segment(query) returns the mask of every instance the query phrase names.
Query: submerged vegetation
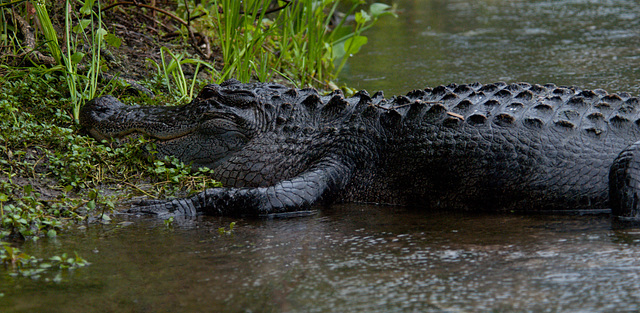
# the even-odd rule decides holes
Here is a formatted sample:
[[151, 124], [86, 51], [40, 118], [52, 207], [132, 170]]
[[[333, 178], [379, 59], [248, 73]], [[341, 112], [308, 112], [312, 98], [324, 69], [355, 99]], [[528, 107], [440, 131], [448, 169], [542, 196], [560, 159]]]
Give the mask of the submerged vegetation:
[[[54, 237], [69, 227], [91, 223], [109, 223], [118, 203], [136, 196], [155, 197], [200, 191], [220, 184], [210, 179], [210, 169], [195, 169], [174, 159], [154, 160], [147, 152], [153, 143], [142, 137], [131, 142], [115, 143], [99, 143], [83, 134], [77, 126], [79, 108], [87, 101], [104, 93], [112, 93], [130, 103], [145, 105], [183, 103], [190, 100], [203, 84], [234, 78], [244, 81], [281, 80], [300, 86], [330, 87], [350, 55], [356, 53], [368, 40], [361, 34], [382, 15], [392, 13], [391, 7], [376, 3], [361, 11], [361, 1], [331, 1], [209, 0], [152, 6], [134, 3], [110, 3], [106, 1], [0, 1], [0, 166], [0, 262], [8, 272], [37, 278], [49, 269], [77, 268], [89, 263], [81, 257], [54, 256], [47, 258], [36, 258], [21, 251], [16, 245], [25, 240]], [[158, 39], [141, 48], [128, 46], [137, 42], [133, 35], [149, 40], [142, 30], [128, 30], [123, 21], [144, 16]], [[125, 58], [146, 49], [151, 51], [142, 62]], [[143, 73], [129, 73], [132, 68]], [[164, 224], [172, 226], [171, 219]]]

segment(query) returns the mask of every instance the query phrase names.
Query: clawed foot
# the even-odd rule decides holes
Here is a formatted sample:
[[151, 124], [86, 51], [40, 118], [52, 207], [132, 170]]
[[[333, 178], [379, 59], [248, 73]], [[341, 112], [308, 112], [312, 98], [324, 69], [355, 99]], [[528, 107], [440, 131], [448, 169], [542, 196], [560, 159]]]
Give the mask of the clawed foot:
[[167, 202], [170, 202], [170, 200], [140, 200], [131, 203], [131, 207], [125, 213], [140, 214], [148, 214], [161, 216], [171, 214], [173, 211], [169, 210], [170, 206]]

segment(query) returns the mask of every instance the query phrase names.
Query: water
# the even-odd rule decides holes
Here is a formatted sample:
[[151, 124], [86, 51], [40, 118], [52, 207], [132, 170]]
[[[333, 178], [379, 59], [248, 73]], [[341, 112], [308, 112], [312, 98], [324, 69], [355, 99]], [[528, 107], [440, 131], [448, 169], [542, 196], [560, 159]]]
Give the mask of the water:
[[[93, 265], [63, 274], [61, 283], [23, 278], [0, 278], [0, 312], [181, 312], [185, 311], [240, 312], [560, 312], [630, 312], [640, 310], [640, 229], [613, 230], [608, 216], [553, 216], [497, 214], [428, 213], [415, 209], [360, 205], [337, 205], [304, 218], [261, 220], [202, 217], [193, 221], [180, 221], [170, 230], [158, 219], [136, 218], [72, 229], [56, 239], [45, 239], [20, 246], [27, 253], [44, 256], [76, 251]], [[640, 34], [640, 5], [632, 1], [449, 1], [397, 1], [401, 12], [399, 19], [384, 19], [368, 33], [369, 43], [348, 65], [339, 80], [353, 87], [385, 91], [386, 95], [401, 94], [416, 88], [452, 83], [518, 81], [572, 85], [638, 94]], [[238, 223], [231, 235], [219, 234], [217, 229], [234, 221]]]
[[638, 95], [640, 90], [640, 5], [635, 1], [550, 0], [546, 1], [491, 0], [479, 1], [446, 0], [398, 0], [399, 17], [380, 20], [379, 26], [367, 33], [369, 43], [346, 66], [339, 81], [353, 87], [372, 91], [383, 90], [386, 95], [404, 94], [414, 89], [443, 84], [480, 82], [487, 83], [498, 81], [515, 82], [523, 81], [542, 84], [551, 82], [560, 85], [574, 85], [587, 88], [602, 88], [612, 92], [625, 91]]
[[[487, 311], [493, 309], [504, 311], [582, 311], [592, 312], [631, 311], [640, 307], [640, 233], [636, 230], [612, 231], [607, 216], [535, 216], [483, 214], [428, 213], [394, 207], [358, 205], [339, 205], [309, 217], [280, 220], [259, 220], [204, 217], [169, 229], [156, 219], [131, 219], [132, 224], [124, 227], [117, 223], [69, 232], [53, 242], [46, 240], [25, 245], [25, 251], [42, 254], [63, 251], [76, 251], [90, 260], [92, 265], [63, 276], [65, 281], [57, 284], [20, 278], [0, 283], [0, 290], [6, 294], [0, 301], [0, 312], [57, 312], [189, 311], [262, 312], [430, 312]], [[218, 227], [228, 226], [231, 221], [238, 222], [231, 235], [219, 234]]]

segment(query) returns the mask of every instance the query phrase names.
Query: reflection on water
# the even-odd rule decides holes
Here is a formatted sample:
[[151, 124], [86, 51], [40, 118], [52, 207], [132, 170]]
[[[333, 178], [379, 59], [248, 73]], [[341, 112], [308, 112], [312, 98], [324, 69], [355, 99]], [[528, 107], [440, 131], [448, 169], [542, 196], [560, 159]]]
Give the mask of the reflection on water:
[[[305, 312], [402, 311], [420, 312], [509, 310], [518, 311], [576, 311], [581, 309], [605, 312], [636, 309], [640, 307], [640, 257], [639, 234], [630, 230], [622, 232], [611, 231], [608, 217], [488, 215], [419, 212], [384, 206], [345, 205], [322, 211], [311, 217], [274, 220], [238, 220], [232, 235], [219, 235], [217, 227], [228, 226], [232, 220], [224, 218], [203, 218], [169, 230], [159, 221], [152, 219], [132, 219], [133, 224], [122, 227], [111, 225], [70, 233], [57, 241], [66, 250], [74, 250], [90, 259], [92, 266], [75, 271], [60, 284], [46, 283], [22, 278], [0, 284], [0, 290], [6, 294], [1, 300], [0, 311], [57, 311], [61, 312], [112, 311], [235, 311], [264, 312], [288, 310]], [[41, 249], [52, 250], [52, 245], [43, 242], [26, 244], [25, 251], [42, 253]]]
[[[22, 248], [28, 253], [45, 256], [74, 250], [93, 264], [64, 276], [62, 284], [20, 278], [0, 280], [0, 312], [226, 311], [267, 312], [286, 311], [313, 312], [360, 312], [557, 311], [614, 312], [640, 310], [640, 234], [639, 230], [613, 231], [607, 217], [493, 215], [430, 213], [378, 206], [350, 205], [321, 210], [316, 216], [283, 220], [239, 220], [232, 235], [220, 235], [217, 230], [235, 220], [224, 218], [202, 218], [167, 229], [160, 220], [135, 218], [128, 223], [96, 226], [69, 232], [57, 239], [26, 243]], [[352, 86], [397, 94], [428, 85], [471, 82], [516, 81], [544, 82], [638, 92], [640, 33], [640, 5], [633, 1], [598, 1], [576, 0], [522, 1], [400, 0], [401, 16], [397, 19], [386, 19], [368, 34], [370, 42], [342, 74], [341, 80]]]
[[560, 85], [575, 85], [586, 88], [603, 88], [611, 92], [624, 91], [640, 94], [640, 4], [636, 1], [545, 0], [541, 1], [486, 0], [482, 1], [454, 0], [398, 0], [399, 17], [383, 19], [378, 27], [367, 33], [369, 42], [347, 65], [340, 78], [340, 82], [356, 88], [372, 91], [383, 90], [386, 95], [404, 94], [413, 89], [442, 84], [503, 81], [512, 82], [525, 81], [542, 84], [551, 82]]

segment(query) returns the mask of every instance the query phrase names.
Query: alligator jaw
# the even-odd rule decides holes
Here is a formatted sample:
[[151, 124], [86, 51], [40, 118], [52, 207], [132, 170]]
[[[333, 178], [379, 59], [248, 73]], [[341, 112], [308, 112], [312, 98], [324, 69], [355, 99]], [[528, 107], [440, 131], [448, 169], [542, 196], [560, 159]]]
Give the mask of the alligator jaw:
[[192, 132], [197, 128], [198, 124], [188, 120], [186, 112], [177, 112], [184, 107], [149, 106], [145, 107], [125, 105], [112, 96], [103, 96], [90, 101], [82, 108], [80, 116], [80, 124], [95, 138], [101, 140], [113, 138], [121, 138], [133, 133], [143, 134], [159, 140], [170, 140], [184, 136]]

